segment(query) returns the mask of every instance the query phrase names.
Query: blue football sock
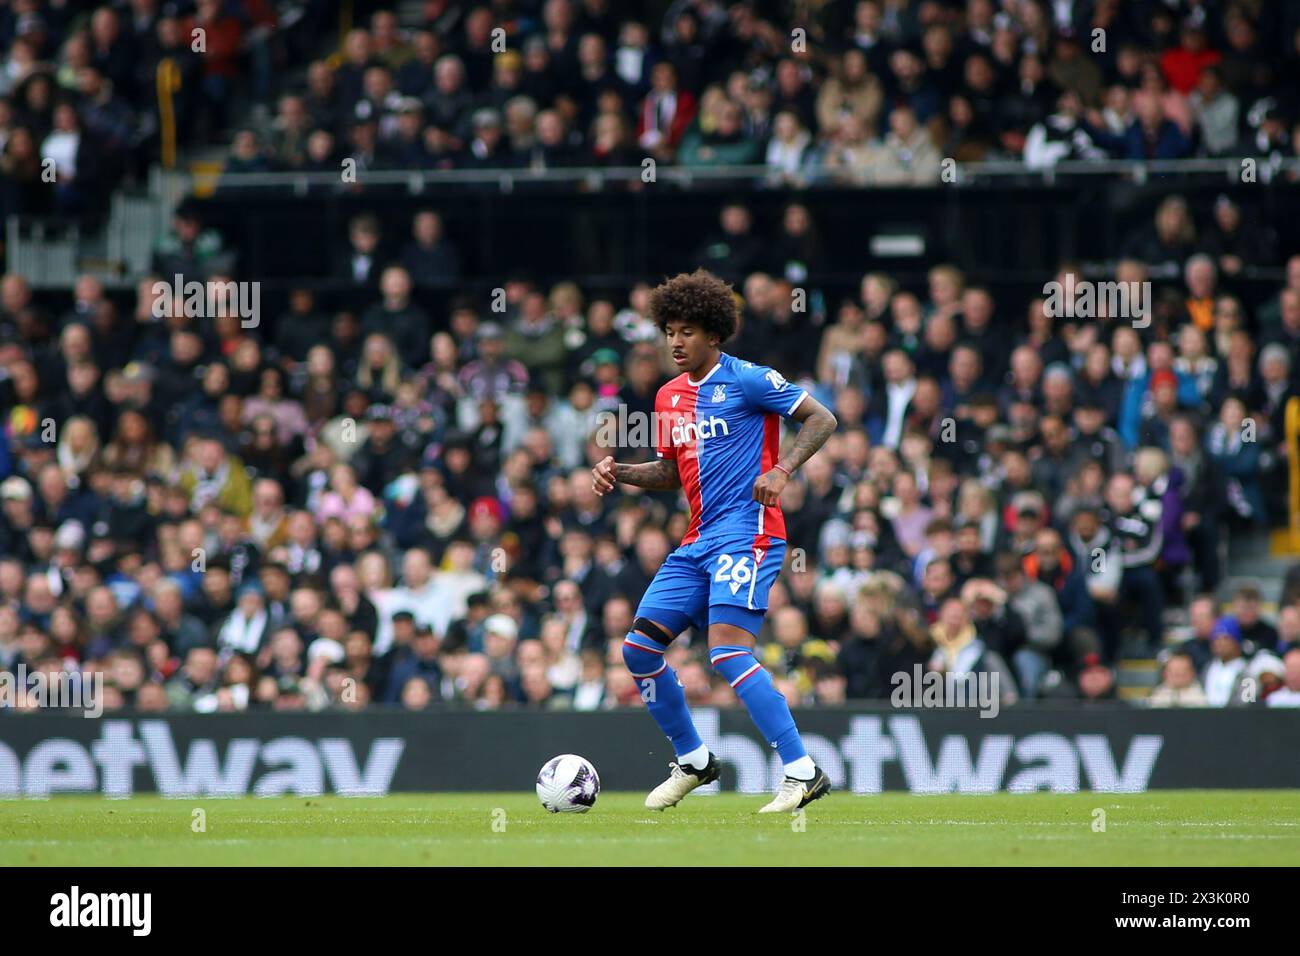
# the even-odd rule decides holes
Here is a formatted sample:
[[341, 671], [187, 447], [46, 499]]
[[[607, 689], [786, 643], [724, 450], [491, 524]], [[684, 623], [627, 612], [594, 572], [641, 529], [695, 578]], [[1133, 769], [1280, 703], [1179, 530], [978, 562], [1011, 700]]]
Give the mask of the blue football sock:
[[785, 765], [808, 756], [785, 698], [774, 686], [770, 675], [755, 658], [751, 649], [741, 646], [718, 646], [710, 649], [710, 661], [715, 670], [726, 679], [746, 707], [755, 725], [763, 735], [777, 750]]
[[623, 645], [623, 658], [641, 693], [642, 698], [659, 727], [672, 743], [676, 756], [691, 754], [704, 746], [691, 717], [682, 688], [673, 670], [664, 659], [665, 647], [637, 631], [632, 631], [627, 636]]

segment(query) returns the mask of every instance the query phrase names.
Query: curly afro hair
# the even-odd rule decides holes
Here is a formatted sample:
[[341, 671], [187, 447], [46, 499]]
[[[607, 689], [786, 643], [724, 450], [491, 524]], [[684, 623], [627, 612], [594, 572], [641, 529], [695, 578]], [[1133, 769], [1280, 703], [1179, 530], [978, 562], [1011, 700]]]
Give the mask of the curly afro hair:
[[700, 328], [708, 335], [716, 335], [721, 344], [736, 333], [739, 311], [739, 304], [732, 286], [715, 275], [703, 269], [697, 269], [693, 274], [681, 273], [663, 283], [650, 292], [649, 312], [661, 331], [666, 331], [668, 322], [687, 322]]

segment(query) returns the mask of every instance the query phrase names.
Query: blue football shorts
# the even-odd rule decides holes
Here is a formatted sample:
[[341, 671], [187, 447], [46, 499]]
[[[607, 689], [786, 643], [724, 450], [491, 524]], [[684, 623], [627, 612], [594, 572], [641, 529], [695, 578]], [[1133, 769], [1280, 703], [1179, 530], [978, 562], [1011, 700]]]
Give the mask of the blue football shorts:
[[757, 635], [768, 605], [768, 593], [782, 567], [787, 547], [785, 540], [747, 535], [702, 539], [680, 546], [667, 557], [644, 594], [636, 613], [664, 626], [675, 635], [690, 627], [703, 631], [710, 624], [721, 623], [735, 625]]

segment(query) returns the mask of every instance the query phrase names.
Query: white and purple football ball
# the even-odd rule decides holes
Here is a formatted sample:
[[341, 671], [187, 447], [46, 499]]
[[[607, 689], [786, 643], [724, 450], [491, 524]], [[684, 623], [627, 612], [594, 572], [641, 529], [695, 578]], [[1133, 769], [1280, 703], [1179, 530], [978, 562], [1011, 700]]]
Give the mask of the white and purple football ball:
[[594, 766], [584, 758], [573, 754], [563, 754], [553, 758], [544, 765], [538, 775], [536, 785], [537, 795], [543, 806], [552, 813], [567, 812], [580, 813], [588, 811], [593, 806], [600, 791], [600, 781]]

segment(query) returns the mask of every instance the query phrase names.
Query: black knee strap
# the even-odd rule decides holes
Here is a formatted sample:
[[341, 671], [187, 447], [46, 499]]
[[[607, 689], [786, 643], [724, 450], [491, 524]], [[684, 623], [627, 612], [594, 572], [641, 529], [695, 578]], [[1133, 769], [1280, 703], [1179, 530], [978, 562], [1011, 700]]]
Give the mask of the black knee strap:
[[664, 645], [671, 644], [676, 637], [670, 634], [659, 625], [645, 617], [639, 617], [634, 620], [632, 629], [655, 641]]

